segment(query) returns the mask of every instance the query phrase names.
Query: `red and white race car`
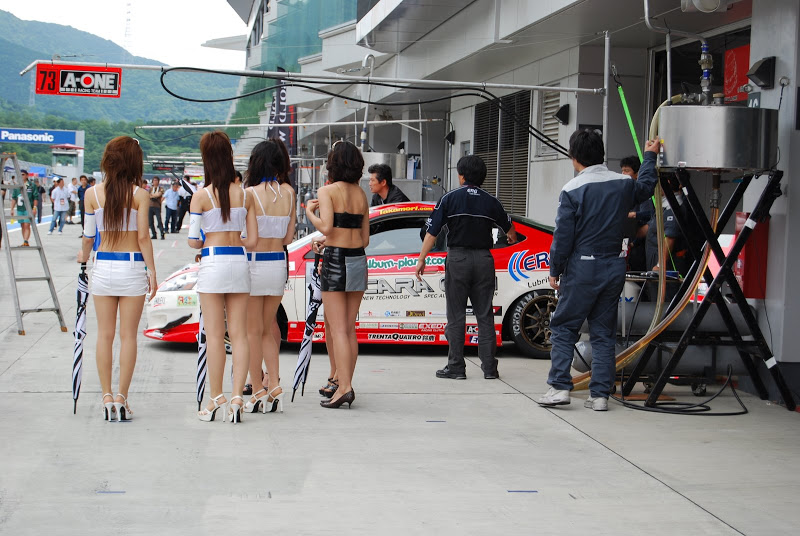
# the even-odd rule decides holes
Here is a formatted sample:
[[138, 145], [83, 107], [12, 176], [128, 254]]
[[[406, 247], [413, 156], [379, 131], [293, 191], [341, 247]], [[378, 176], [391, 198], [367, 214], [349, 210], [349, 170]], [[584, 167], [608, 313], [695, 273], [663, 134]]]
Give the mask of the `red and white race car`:
[[[444, 288], [444, 269], [446, 253], [445, 233], [441, 234], [432, 253], [427, 258], [427, 269], [422, 281], [417, 280], [414, 272], [421, 245], [420, 230], [434, 208], [432, 203], [409, 202], [372, 208], [370, 212], [370, 243], [366, 250], [368, 258], [368, 287], [360, 308], [357, 325], [358, 341], [364, 343], [447, 344], [444, 332], [446, 322]], [[495, 260], [496, 288], [493, 301], [497, 342], [513, 341], [526, 356], [549, 358], [549, 319], [555, 307], [555, 298], [548, 282], [552, 228], [518, 216], [511, 216], [520, 241], [508, 246], [503, 232], [495, 227], [493, 256]], [[199, 300], [194, 289], [198, 265], [190, 264], [171, 275], [160, 285], [156, 294], [146, 308], [148, 325], [144, 332], [147, 337], [173, 342], [195, 342], [198, 328]], [[308, 301], [307, 279], [313, 266], [312, 241], [317, 232], [296, 241], [289, 246], [289, 276], [278, 318], [283, 338], [290, 342], [300, 342], [303, 338], [306, 305]], [[465, 344], [477, 345], [477, 325], [468, 308]], [[314, 340], [324, 342], [323, 316], [320, 310]]]

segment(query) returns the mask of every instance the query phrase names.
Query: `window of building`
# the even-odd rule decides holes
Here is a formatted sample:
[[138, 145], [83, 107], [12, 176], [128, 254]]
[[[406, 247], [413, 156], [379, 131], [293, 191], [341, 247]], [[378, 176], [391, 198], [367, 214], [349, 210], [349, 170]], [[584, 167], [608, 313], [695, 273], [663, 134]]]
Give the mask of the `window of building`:
[[508, 113], [504, 113], [502, 117], [500, 147], [500, 180], [497, 181], [498, 133], [499, 108], [495, 102], [480, 103], [475, 108], [473, 154], [481, 157], [487, 165], [487, 177], [483, 185], [485, 190], [498, 198], [509, 213], [525, 215], [527, 207], [529, 151], [529, 141], [528, 124], [530, 120], [531, 92], [521, 91], [501, 98], [501, 105]]
[[[555, 114], [558, 110], [561, 104], [560, 100], [561, 92], [555, 91], [541, 91], [538, 95], [539, 99], [538, 108], [537, 129], [541, 131], [545, 136], [558, 142], [559, 136], [559, 123], [555, 117]], [[558, 153], [554, 149], [538, 140], [537, 145], [536, 155], [541, 156], [554, 155]]]

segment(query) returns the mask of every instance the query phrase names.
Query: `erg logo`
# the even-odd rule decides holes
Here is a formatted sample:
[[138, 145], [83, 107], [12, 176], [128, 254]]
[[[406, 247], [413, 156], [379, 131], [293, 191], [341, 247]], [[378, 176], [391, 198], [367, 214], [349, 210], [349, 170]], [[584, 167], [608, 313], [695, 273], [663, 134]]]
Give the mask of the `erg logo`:
[[530, 277], [523, 272], [535, 270], [549, 269], [549, 252], [542, 252], [527, 254], [529, 250], [522, 250], [513, 254], [509, 260], [508, 271], [512, 278], [517, 282]]

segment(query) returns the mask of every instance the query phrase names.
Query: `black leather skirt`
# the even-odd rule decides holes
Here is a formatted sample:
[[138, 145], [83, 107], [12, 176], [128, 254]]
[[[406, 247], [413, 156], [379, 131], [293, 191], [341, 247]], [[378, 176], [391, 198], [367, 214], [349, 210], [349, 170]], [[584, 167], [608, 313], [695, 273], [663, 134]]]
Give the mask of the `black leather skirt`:
[[322, 291], [350, 292], [365, 291], [367, 286], [367, 262], [364, 248], [345, 248], [326, 246], [323, 251], [320, 282]]

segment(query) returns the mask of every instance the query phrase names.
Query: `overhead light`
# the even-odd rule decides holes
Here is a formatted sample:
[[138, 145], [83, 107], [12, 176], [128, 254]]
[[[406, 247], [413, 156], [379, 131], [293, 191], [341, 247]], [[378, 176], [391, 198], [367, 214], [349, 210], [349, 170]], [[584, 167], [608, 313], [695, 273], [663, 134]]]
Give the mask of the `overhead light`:
[[565, 125], [569, 124], [569, 104], [564, 104], [555, 112], [554, 117], [560, 124]]

